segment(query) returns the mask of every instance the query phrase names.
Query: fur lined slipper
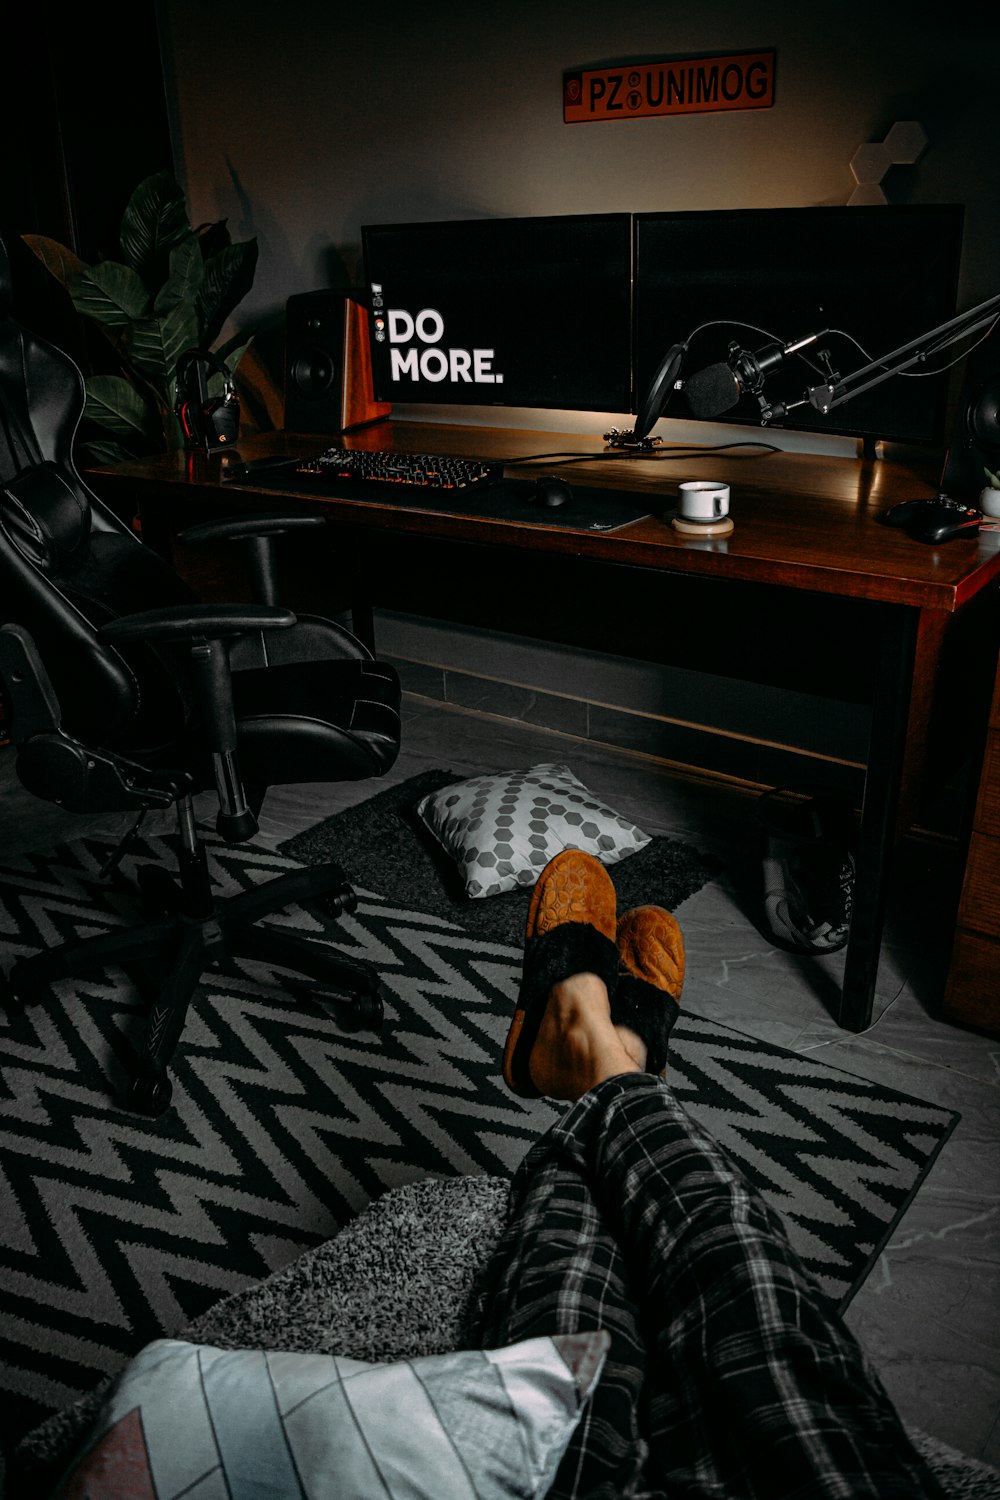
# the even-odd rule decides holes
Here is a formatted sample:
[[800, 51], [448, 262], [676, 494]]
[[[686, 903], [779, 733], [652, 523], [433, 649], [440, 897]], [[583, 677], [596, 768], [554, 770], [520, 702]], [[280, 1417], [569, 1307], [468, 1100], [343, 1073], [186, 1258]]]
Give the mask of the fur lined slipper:
[[570, 848], [559, 853], [545, 867], [534, 888], [527, 918], [523, 966], [519, 996], [504, 1049], [503, 1078], [513, 1093], [526, 1098], [542, 1097], [530, 1078], [529, 1060], [552, 985], [576, 973], [595, 972], [612, 991], [619, 968], [619, 955], [616, 940], [616, 892], [606, 869], [594, 856]]
[[645, 906], [626, 911], [617, 924], [618, 976], [611, 1003], [611, 1018], [614, 1024], [627, 1027], [638, 1035], [647, 1047], [646, 1071], [660, 1075], [666, 1064], [669, 1034], [679, 1013], [685, 966], [683, 939], [679, 925], [670, 913], [656, 906]]

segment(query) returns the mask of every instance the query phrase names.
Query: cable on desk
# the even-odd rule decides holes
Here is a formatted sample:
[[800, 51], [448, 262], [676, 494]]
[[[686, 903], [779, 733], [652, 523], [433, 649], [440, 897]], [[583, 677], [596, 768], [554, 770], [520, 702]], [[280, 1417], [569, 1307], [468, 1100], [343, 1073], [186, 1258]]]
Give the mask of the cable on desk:
[[[785, 451], [776, 445], [763, 442], [745, 441], [701, 447], [693, 447], [664, 450], [622, 450], [594, 452], [558, 452], [526, 455], [501, 460], [505, 467], [517, 465], [529, 465], [536, 462], [617, 462], [633, 460], [641, 460], [651, 462], [669, 462], [729, 451], [732, 457], [752, 458]], [[740, 453], [733, 451], [738, 449], [755, 450]]]

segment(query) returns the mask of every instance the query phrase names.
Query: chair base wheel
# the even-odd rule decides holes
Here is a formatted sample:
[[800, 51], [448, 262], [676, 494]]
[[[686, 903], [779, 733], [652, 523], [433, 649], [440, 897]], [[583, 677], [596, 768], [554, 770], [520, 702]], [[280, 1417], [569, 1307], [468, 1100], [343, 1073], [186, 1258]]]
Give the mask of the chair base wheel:
[[172, 1084], [166, 1076], [156, 1076], [141, 1074], [132, 1078], [126, 1090], [124, 1105], [131, 1112], [141, 1114], [155, 1119], [163, 1114], [169, 1106], [172, 1098]]
[[353, 887], [346, 883], [336, 889], [314, 897], [317, 906], [326, 914], [336, 918], [345, 913], [351, 914], [356, 911], [358, 904], [358, 897]]
[[381, 1030], [384, 1019], [384, 1006], [381, 985], [372, 992], [357, 994], [352, 998], [351, 1013], [357, 1028], [377, 1032]]
[[323, 1011], [335, 1021], [341, 1030], [352, 1033], [365, 1030], [373, 1032], [380, 1032], [384, 1021], [384, 1005], [381, 985], [374, 980], [370, 989], [352, 991], [349, 995], [342, 991], [337, 994], [326, 992], [314, 993], [313, 998]]

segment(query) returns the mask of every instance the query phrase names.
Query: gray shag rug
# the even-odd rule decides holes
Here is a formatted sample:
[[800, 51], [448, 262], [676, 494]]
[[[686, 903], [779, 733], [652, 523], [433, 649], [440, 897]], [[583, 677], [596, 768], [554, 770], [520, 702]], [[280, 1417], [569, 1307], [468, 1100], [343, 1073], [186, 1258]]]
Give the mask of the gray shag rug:
[[[337, 1235], [258, 1285], [229, 1297], [176, 1336], [220, 1347], [319, 1352], [386, 1363], [471, 1346], [476, 1342], [471, 1312], [477, 1279], [502, 1229], [509, 1201], [509, 1180], [490, 1176], [467, 1176], [449, 1179], [432, 1179], [390, 1190]], [[24, 1440], [14, 1457], [7, 1500], [37, 1500], [57, 1479], [98, 1412], [104, 1386], [49, 1420]], [[1000, 1500], [1000, 1472], [910, 1427], [910, 1437], [952, 1500]]]

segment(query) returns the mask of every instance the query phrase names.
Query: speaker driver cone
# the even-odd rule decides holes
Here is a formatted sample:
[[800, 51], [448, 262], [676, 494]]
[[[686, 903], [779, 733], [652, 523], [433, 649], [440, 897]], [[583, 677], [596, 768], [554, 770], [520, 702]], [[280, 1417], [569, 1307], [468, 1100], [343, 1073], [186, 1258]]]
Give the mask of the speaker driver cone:
[[1000, 376], [981, 387], [971, 402], [968, 415], [969, 426], [975, 440], [988, 449], [1000, 449]]
[[316, 346], [312, 346], [299, 351], [292, 365], [291, 373], [294, 384], [299, 393], [308, 399], [320, 399], [328, 393], [336, 378], [336, 369], [328, 351]]

